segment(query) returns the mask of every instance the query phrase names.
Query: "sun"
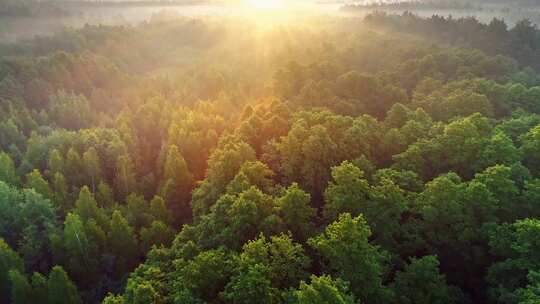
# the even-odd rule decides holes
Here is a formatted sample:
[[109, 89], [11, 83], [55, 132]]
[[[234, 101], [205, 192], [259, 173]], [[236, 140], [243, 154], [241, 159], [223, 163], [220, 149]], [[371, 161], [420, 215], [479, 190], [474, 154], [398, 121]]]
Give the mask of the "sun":
[[284, 4], [282, 0], [245, 0], [247, 1], [247, 5], [252, 8], [262, 10], [272, 10], [279, 9], [283, 8]]

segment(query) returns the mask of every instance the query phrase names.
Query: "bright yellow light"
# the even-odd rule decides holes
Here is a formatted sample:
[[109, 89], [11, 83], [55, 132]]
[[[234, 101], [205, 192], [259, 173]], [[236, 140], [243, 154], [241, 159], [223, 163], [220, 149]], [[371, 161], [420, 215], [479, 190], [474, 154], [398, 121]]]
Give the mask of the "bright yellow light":
[[245, 0], [247, 1], [247, 5], [251, 7], [251, 8], [263, 10], [272, 10], [279, 9], [283, 8], [283, 2], [280, 0]]

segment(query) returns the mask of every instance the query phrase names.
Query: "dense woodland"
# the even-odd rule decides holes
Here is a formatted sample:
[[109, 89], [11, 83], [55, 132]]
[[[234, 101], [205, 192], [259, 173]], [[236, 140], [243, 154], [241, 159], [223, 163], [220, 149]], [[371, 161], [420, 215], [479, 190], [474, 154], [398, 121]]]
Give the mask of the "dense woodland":
[[511, 28], [498, 18], [485, 25], [473, 19], [421, 18], [411, 15], [376, 14], [363, 18], [301, 18], [273, 26], [250, 19], [172, 19], [158, 16], [137, 26], [87, 26], [0, 47], [0, 303], [31, 304], [76, 304], [81, 303], [132, 304], [245, 303], [426, 304], [481, 303], [540, 304], [540, 30], [526, 20]]

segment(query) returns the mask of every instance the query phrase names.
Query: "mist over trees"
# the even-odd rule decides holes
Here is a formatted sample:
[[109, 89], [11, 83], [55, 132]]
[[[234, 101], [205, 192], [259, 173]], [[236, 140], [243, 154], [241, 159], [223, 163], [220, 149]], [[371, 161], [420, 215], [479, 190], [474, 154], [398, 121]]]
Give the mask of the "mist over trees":
[[250, 18], [159, 18], [129, 26], [86, 25], [53, 34], [0, 44], [0, 303], [103, 303], [107, 304], [150, 303], [397, 303], [486, 303], [521, 304], [540, 303], [540, 29], [527, 19], [510, 26], [499, 17], [486, 24], [476, 19], [374, 12], [365, 17], [299, 16], [278, 25]]

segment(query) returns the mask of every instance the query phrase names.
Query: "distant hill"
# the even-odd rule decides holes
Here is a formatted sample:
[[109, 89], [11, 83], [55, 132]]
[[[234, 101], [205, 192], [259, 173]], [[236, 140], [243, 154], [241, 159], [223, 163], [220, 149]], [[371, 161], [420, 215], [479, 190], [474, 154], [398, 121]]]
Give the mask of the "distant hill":
[[386, 2], [377, 2], [361, 4], [348, 4], [343, 7], [344, 10], [367, 9], [371, 10], [374, 9], [400, 10], [420, 10], [424, 9], [431, 10], [476, 10], [481, 8], [481, 2], [464, 1], [454, 0], [431, 0], [429, 1], [410, 1]]
[[514, 7], [519, 6], [523, 7], [540, 5], [540, 0], [516, 0], [512, 1], [506, 0], [405, 0], [401, 1], [377, 1], [357, 3], [344, 2], [343, 10], [370, 10], [374, 9], [391, 10], [479, 10], [486, 6], [495, 5], [508, 5]]
[[47, 16], [58, 16], [67, 15], [68, 13], [59, 6], [55, 4], [50, 2], [46, 2], [29, 0], [0, 0], [0, 17], [24, 17]]

